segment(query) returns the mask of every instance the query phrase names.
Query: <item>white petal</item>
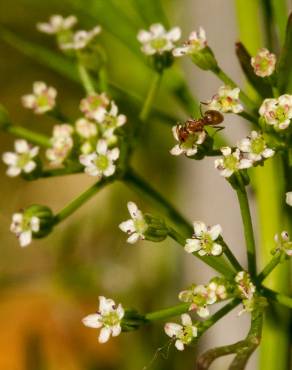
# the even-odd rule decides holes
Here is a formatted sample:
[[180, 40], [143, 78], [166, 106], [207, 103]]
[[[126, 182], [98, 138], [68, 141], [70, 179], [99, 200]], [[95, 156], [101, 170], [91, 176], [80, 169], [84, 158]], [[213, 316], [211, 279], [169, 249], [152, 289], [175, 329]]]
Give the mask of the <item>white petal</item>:
[[16, 153], [10, 152], [6, 152], [2, 155], [2, 159], [3, 161], [6, 165], [10, 165], [15, 166], [17, 163], [18, 157]]
[[137, 216], [139, 213], [140, 212], [137, 206], [134, 202], [128, 202], [127, 205], [128, 210], [132, 218], [135, 219], [137, 218]]
[[181, 29], [179, 27], [175, 27], [171, 29], [167, 34], [168, 39], [169, 39], [174, 42], [179, 40], [181, 36]]
[[151, 36], [150, 32], [143, 30], [139, 31], [139, 32], [137, 36], [137, 39], [142, 43], [143, 43], [147, 42], [151, 40]]
[[23, 167], [23, 171], [26, 173], [29, 173], [33, 171], [36, 167], [36, 163], [34, 161], [30, 161]]
[[125, 221], [119, 224], [119, 228], [124, 232], [129, 234], [135, 232], [136, 228], [135, 230], [134, 222], [131, 218], [130, 220]]
[[192, 321], [190, 315], [186, 314], [182, 314], [181, 316], [182, 324], [185, 326], [190, 326], [192, 325]]
[[19, 175], [21, 173], [21, 169], [19, 167], [11, 166], [7, 169], [6, 174], [10, 177], [15, 177]]
[[121, 319], [124, 317], [125, 312], [121, 304], [119, 304], [116, 310], [116, 311], [120, 320]]
[[253, 162], [251, 160], [247, 159], [241, 159], [238, 166], [239, 169], [245, 169], [249, 168], [253, 166]]
[[219, 244], [218, 243], [214, 243], [212, 248], [211, 253], [212, 255], [217, 256], [221, 254], [222, 252], [222, 246]]
[[90, 314], [82, 319], [82, 323], [86, 326], [92, 328], [98, 328], [102, 327], [102, 323], [100, 322], [101, 316], [100, 314]]
[[111, 328], [112, 332], [112, 336], [115, 336], [113, 337], [120, 335], [121, 331], [121, 327], [120, 324], [118, 324], [116, 325]]
[[99, 310], [102, 314], [110, 312], [115, 307], [115, 303], [114, 300], [110, 299], [107, 298], [103, 296], [99, 296]]
[[32, 239], [32, 233], [29, 229], [28, 231], [25, 231], [20, 234], [19, 238], [19, 242], [21, 247], [25, 247], [29, 245], [31, 243]]
[[175, 346], [179, 351], [183, 351], [184, 349], [184, 345], [182, 341], [181, 340], [176, 340], [175, 345]]
[[108, 177], [114, 174], [116, 167], [115, 165], [111, 164], [110, 164], [107, 169], [103, 171], [103, 174], [107, 177]]
[[14, 146], [15, 144], [15, 148], [16, 152], [20, 154], [25, 153], [29, 151], [29, 145], [27, 141], [25, 140], [16, 140]]
[[212, 226], [208, 232], [212, 239], [212, 240], [216, 240], [222, 232], [222, 230], [221, 225], [217, 224], [213, 226]]
[[272, 149], [268, 148], [266, 148], [263, 152], [262, 154], [264, 158], [268, 158], [273, 156], [275, 153], [276, 152]]
[[187, 54], [188, 50], [189, 52], [189, 47], [187, 46], [183, 47], [179, 47], [174, 49], [172, 53], [174, 57], [180, 57], [186, 54]]
[[172, 338], [172, 337], [176, 337], [181, 331], [182, 330], [182, 326], [178, 324], [174, 323], [166, 323], [164, 327], [165, 332], [168, 336]]
[[131, 244], [135, 244], [140, 238], [140, 235], [137, 233], [133, 233], [127, 240], [127, 242]]
[[178, 144], [174, 146], [170, 151], [171, 154], [176, 156], [180, 155], [185, 151], [178, 145], [180, 144]]
[[103, 327], [100, 332], [99, 338], [98, 339], [99, 343], [104, 343], [108, 341], [110, 337], [111, 333], [111, 329], [109, 328]]
[[115, 148], [111, 150], [110, 150], [108, 154], [108, 158], [109, 158], [113, 161], [117, 160], [119, 157], [120, 152], [119, 148]]
[[220, 149], [223, 155], [226, 156], [230, 155], [232, 151], [230, 147], [223, 147]]
[[105, 140], [99, 140], [97, 144], [96, 150], [98, 154], [105, 155], [107, 151], [107, 144]]
[[196, 154], [198, 150], [197, 147], [197, 146], [194, 147], [186, 150], [186, 155], [188, 156], [192, 156]]
[[200, 241], [197, 239], [187, 239], [186, 242], [186, 246], [185, 244], [184, 250], [189, 253], [191, 253], [199, 251], [201, 248]]
[[207, 227], [204, 222], [199, 221], [195, 221], [193, 224], [195, 235], [198, 237], [202, 235], [202, 233], [208, 232], [207, 231]]
[[197, 311], [197, 313], [200, 317], [204, 318], [208, 317], [210, 313], [208, 309], [209, 308], [204, 307], [200, 307]]
[[40, 219], [38, 217], [34, 216], [33, 216], [30, 221], [30, 226], [32, 231], [34, 232], [38, 232], [40, 229]]
[[292, 206], [292, 192], [287, 192], [286, 195], [286, 203], [290, 206]]

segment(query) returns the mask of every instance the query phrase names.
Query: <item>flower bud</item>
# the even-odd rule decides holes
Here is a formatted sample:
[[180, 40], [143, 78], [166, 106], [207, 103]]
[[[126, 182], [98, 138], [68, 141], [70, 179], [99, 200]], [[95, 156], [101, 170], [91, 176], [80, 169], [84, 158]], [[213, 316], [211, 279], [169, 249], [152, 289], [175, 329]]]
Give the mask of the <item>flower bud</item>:
[[212, 50], [207, 46], [198, 52], [191, 55], [192, 60], [194, 64], [195, 64], [200, 68], [204, 70], [208, 70], [215, 71], [219, 68], [218, 67], [217, 61]]
[[30, 205], [24, 212], [25, 216], [27, 216], [31, 218], [36, 216], [39, 220], [39, 230], [38, 232], [34, 232], [33, 235], [36, 238], [41, 238], [47, 236], [51, 231], [54, 225], [54, 217], [53, 213], [51, 209], [45, 206], [41, 205]]

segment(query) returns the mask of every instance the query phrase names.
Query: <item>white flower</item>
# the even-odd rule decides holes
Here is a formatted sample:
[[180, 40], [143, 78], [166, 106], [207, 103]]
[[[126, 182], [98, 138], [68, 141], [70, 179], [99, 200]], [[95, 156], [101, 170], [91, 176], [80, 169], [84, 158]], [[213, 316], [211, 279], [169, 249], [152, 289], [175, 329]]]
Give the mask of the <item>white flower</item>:
[[100, 295], [99, 300], [99, 308], [97, 313], [91, 314], [85, 317], [82, 321], [85, 326], [92, 328], [101, 328], [98, 340], [100, 343], [104, 343], [108, 341], [111, 335], [114, 337], [119, 335], [121, 332], [121, 322], [123, 317], [125, 313], [123, 308], [121, 304], [117, 305], [115, 303], [112, 299], [108, 299]]
[[137, 205], [133, 202], [128, 202], [127, 206], [131, 217], [132, 218], [128, 220], [123, 222], [119, 225], [119, 228], [124, 232], [130, 235], [127, 240], [128, 243], [133, 244], [137, 242], [137, 241], [141, 239], [145, 239], [145, 235], [144, 235], [148, 227], [148, 226], [145, 220], [142, 212], [138, 209]]
[[170, 31], [166, 31], [163, 25], [159, 24], [151, 24], [149, 31], [143, 30], [139, 31], [137, 37], [140, 42], [142, 46], [141, 50], [147, 55], [162, 54], [165, 52], [170, 52], [175, 47], [174, 43], [180, 39], [181, 35], [181, 31], [179, 27], [173, 27]]
[[38, 232], [40, 228], [40, 220], [38, 217], [25, 215], [24, 213], [15, 213], [12, 218], [12, 222], [10, 227], [10, 231], [15, 234], [19, 240], [20, 245], [21, 247], [25, 247], [31, 243], [32, 239], [32, 235], [34, 232]]
[[233, 112], [233, 113], [237, 114], [243, 111], [243, 107], [240, 103], [239, 99], [240, 89], [238, 88], [232, 88], [229, 86], [221, 86], [219, 89], [217, 94], [213, 96], [211, 100], [208, 103], [208, 109], [215, 110], [217, 110], [223, 113]]
[[292, 190], [291, 192], [287, 192], [286, 195], [286, 203], [290, 206], [292, 206]]
[[52, 87], [48, 87], [44, 82], [38, 81], [33, 84], [33, 94], [24, 95], [21, 100], [24, 107], [30, 109], [34, 110], [35, 114], [43, 114], [51, 110], [55, 107], [56, 103], [56, 99], [57, 93], [56, 89]]
[[255, 291], [256, 293], [256, 288], [252, 281], [251, 281], [249, 273], [245, 271], [239, 271], [235, 277], [235, 282], [237, 283], [237, 287], [240, 293], [241, 297], [241, 298], [245, 299], [250, 300], [253, 298]]
[[85, 155], [81, 155], [79, 158], [80, 163], [85, 166], [85, 173], [91, 176], [96, 176], [100, 178], [100, 179], [104, 176], [108, 177], [114, 174], [116, 167], [114, 163], [119, 157], [119, 148], [109, 149], [105, 140], [99, 140], [96, 147], [96, 152]]
[[262, 104], [259, 110], [259, 114], [263, 117], [266, 123], [273, 126], [278, 129], [282, 130], [287, 128], [291, 122], [292, 116], [292, 95], [285, 94], [276, 99], [265, 99]]
[[93, 94], [81, 100], [80, 105], [80, 110], [85, 114], [86, 118], [94, 120], [100, 123], [104, 120], [107, 112], [107, 109], [110, 103], [110, 101], [104, 92], [101, 94]]
[[170, 337], [176, 339], [175, 343], [175, 347], [180, 351], [184, 350], [184, 345], [186, 345], [190, 344], [193, 340], [193, 339], [197, 337], [198, 333], [197, 327], [193, 325], [191, 318], [188, 314], [183, 314], [182, 316], [181, 314], [182, 325], [175, 323], [166, 323], [164, 329], [166, 334]]
[[55, 125], [53, 129], [53, 135], [51, 141], [52, 147], [46, 150], [46, 155], [47, 159], [51, 162], [52, 165], [56, 166], [62, 164], [67, 157], [70, 153], [74, 143], [73, 140], [72, 135], [74, 131], [71, 125], [67, 124], [62, 124], [60, 125]]
[[268, 158], [272, 157], [275, 153], [275, 151], [270, 148], [267, 147], [264, 137], [259, 133], [255, 131], [252, 131], [249, 137], [242, 139], [237, 145], [241, 152], [245, 153], [246, 158], [252, 161], [253, 162], [261, 161], [267, 158]]
[[33, 147], [25, 140], [20, 139], [15, 141], [14, 145], [15, 149], [15, 152], [5, 152], [2, 157], [3, 161], [8, 167], [6, 174], [11, 177], [15, 177], [21, 174], [21, 172], [26, 173], [31, 173], [35, 169], [37, 165], [34, 159], [39, 153], [39, 147]]
[[179, 143], [174, 146], [170, 151], [171, 154], [177, 156], [184, 153], [188, 156], [192, 156], [196, 154], [198, 150], [198, 145], [202, 144], [205, 140], [206, 136], [206, 132], [205, 131], [201, 131], [193, 133], [190, 133], [185, 141], [181, 141], [179, 140], [178, 131], [181, 127], [181, 125], [176, 125], [178, 126], [173, 126], [172, 130], [174, 138], [179, 142]]
[[256, 75], [262, 77], [267, 77], [273, 74], [276, 64], [276, 55], [272, 53], [270, 53], [268, 49], [264, 48], [263, 48], [258, 51], [257, 55], [251, 58], [251, 64], [253, 68]]
[[185, 55], [185, 54], [190, 55], [194, 54], [205, 48], [207, 45], [206, 32], [201, 26], [198, 31], [193, 31], [189, 36], [188, 40], [184, 43], [182, 47], [175, 48], [173, 51], [173, 56], [178, 57]]
[[180, 292], [178, 297], [180, 301], [185, 302], [190, 304], [189, 310], [195, 310], [200, 317], [205, 318], [209, 316], [210, 312], [207, 306], [215, 303], [217, 299], [215, 292], [209, 289], [203, 285], [194, 285], [188, 289]]
[[60, 15], [52, 15], [50, 18], [48, 23], [38, 23], [37, 25], [37, 29], [42, 32], [49, 34], [56, 34], [63, 31], [71, 29], [77, 22], [77, 18], [75, 16], [71, 15], [65, 18]]
[[92, 30], [88, 31], [82, 30], [76, 31], [73, 35], [73, 37], [72, 42], [61, 43], [61, 49], [66, 50], [75, 49], [73, 50], [78, 50], [86, 48], [91, 41], [101, 32], [101, 26], [97, 26], [92, 29]]
[[235, 172], [241, 169], [245, 169], [251, 167], [253, 163], [250, 159], [244, 158], [243, 155], [237, 147], [232, 153], [232, 149], [229, 147], [224, 147], [220, 149], [223, 155], [223, 157], [215, 160], [215, 168], [216, 168], [220, 171], [220, 175], [225, 177], [229, 177]]
[[97, 129], [96, 124], [84, 118], [81, 118], [77, 120], [75, 124], [76, 131], [82, 138], [87, 139], [94, 137], [97, 135]]
[[115, 129], [122, 126], [126, 123], [127, 119], [126, 116], [122, 114], [118, 114], [118, 108], [114, 101], [112, 101], [110, 110], [106, 113], [104, 118], [102, 122], [100, 122], [102, 125], [108, 129]]
[[209, 226], [207, 227], [204, 223], [200, 221], [193, 222], [194, 229], [194, 233], [191, 239], [186, 239], [186, 244], [184, 248], [186, 252], [190, 253], [197, 252], [201, 256], [208, 255], [219, 256], [222, 252], [222, 246], [215, 242], [221, 234], [222, 230], [221, 226], [218, 224], [211, 227]]
[[208, 291], [211, 296], [214, 294], [216, 298], [216, 302], [218, 300], [223, 300], [227, 298], [227, 294], [226, 287], [222, 284], [218, 284], [217, 282], [213, 281], [212, 281], [208, 284], [207, 289]]
[[276, 234], [274, 238], [276, 243], [277, 243], [277, 247], [276, 250], [281, 250], [285, 252], [289, 257], [292, 257], [292, 241], [290, 241], [290, 239], [289, 235], [287, 231], [282, 231], [280, 235], [278, 234]]

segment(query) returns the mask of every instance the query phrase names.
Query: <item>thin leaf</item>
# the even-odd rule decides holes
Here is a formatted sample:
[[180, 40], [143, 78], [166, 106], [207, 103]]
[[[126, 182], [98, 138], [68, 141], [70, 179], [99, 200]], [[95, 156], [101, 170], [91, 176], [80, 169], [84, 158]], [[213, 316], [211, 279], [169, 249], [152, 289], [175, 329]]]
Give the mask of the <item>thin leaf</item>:
[[289, 17], [286, 29], [286, 35], [284, 45], [281, 52], [277, 68], [278, 74], [278, 87], [281, 93], [292, 93], [292, 70], [291, 66], [292, 62], [292, 12]]

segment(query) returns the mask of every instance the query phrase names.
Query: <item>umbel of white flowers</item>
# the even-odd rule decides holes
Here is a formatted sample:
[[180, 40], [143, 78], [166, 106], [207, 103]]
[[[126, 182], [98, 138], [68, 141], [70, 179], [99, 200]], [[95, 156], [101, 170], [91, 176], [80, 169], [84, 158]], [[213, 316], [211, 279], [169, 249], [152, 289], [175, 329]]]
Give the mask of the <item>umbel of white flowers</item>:
[[98, 340], [100, 343], [104, 343], [108, 341], [111, 335], [114, 337], [119, 335], [121, 332], [121, 322], [123, 317], [125, 313], [123, 308], [121, 304], [116, 305], [116, 304], [112, 299], [108, 299], [103, 296], [99, 296], [99, 307], [97, 312], [89, 315], [85, 317], [82, 321], [85, 326], [96, 329], [101, 329]]

